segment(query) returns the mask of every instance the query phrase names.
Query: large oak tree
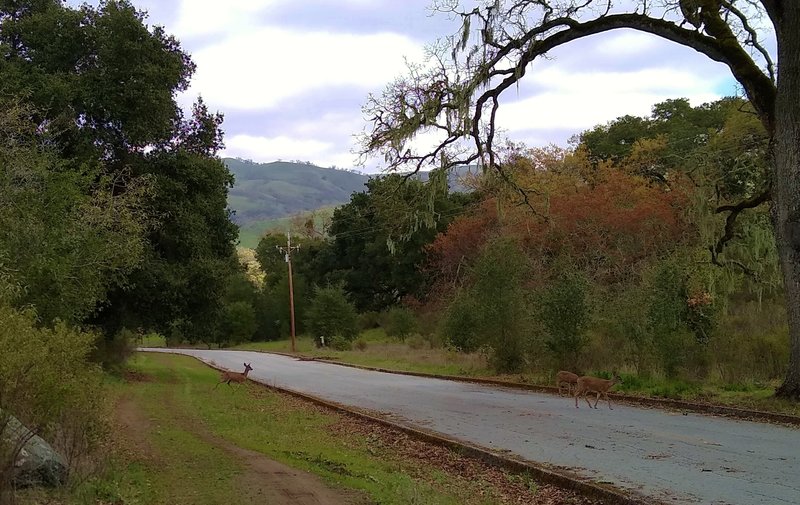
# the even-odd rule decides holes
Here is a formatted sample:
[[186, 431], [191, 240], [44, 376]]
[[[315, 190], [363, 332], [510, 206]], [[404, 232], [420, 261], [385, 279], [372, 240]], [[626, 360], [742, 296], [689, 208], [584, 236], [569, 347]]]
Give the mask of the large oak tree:
[[[771, 165], [767, 185], [741, 201], [718, 207], [717, 211], [728, 216], [722, 239], [711, 248], [715, 257], [723, 252], [725, 242], [733, 236], [736, 217], [743, 211], [771, 200], [774, 229], [783, 272], [791, 345], [790, 363], [784, 383], [777, 392], [779, 396], [800, 398], [800, 90], [800, 4], [794, 0], [642, 0], [626, 2], [627, 10], [608, 0], [482, 0], [472, 9], [463, 9], [459, 0], [437, 0], [434, 4], [439, 11], [462, 19], [462, 31], [434, 48], [433, 66], [411, 68], [409, 75], [392, 83], [381, 96], [371, 97], [365, 108], [373, 127], [364, 137], [364, 154], [381, 154], [391, 168], [438, 166], [447, 168], [460, 164], [480, 163], [504, 177], [504, 168], [495, 148], [496, 125], [495, 120], [502, 93], [522, 80], [534, 61], [556, 48], [582, 38], [619, 29], [630, 29], [649, 33], [687, 47], [727, 66], [746, 94], [769, 135]], [[421, 131], [439, 131], [440, 141], [431, 149], [418, 150], [409, 142]], [[777, 42], [777, 52], [771, 55], [764, 40], [772, 32]], [[521, 196], [527, 201], [528, 195], [519, 187]]]

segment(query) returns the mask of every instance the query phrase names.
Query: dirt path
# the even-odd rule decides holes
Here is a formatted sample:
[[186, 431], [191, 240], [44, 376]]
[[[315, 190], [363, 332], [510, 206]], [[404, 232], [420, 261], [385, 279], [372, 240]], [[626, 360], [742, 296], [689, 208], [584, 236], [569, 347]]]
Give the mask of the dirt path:
[[[331, 488], [315, 475], [289, 467], [266, 457], [260, 453], [239, 447], [211, 433], [201, 422], [186, 415], [168, 398], [165, 406], [171, 417], [180, 427], [193, 434], [206, 443], [225, 452], [242, 465], [242, 472], [237, 477], [236, 487], [241, 490], [241, 494], [235, 497], [231, 497], [231, 501], [243, 501], [252, 504], [287, 505], [354, 505], [367, 503], [359, 494]], [[152, 423], [133, 398], [123, 396], [116, 405], [115, 415], [122, 436], [125, 440], [124, 446], [132, 457], [158, 463], [159, 455], [150, 442], [149, 433], [153, 428]], [[208, 468], [209, 475], [213, 475], [213, 469]]]

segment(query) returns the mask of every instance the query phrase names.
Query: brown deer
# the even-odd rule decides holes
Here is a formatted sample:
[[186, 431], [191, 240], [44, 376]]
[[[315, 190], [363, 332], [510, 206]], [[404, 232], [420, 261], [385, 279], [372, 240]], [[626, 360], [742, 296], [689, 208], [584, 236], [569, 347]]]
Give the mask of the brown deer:
[[245, 369], [243, 373], [236, 372], [224, 371], [221, 374], [221, 381], [216, 384], [215, 389], [222, 383], [226, 383], [230, 386], [230, 382], [243, 383], [247, 380], [247, 376], [249, 372], [254, 369], [249, 364], [243, 363]]
[[566, 385], [567, 389], [567, 392], [570, 396], [572, 393], [572, 388], [575, 387], [579, 377], [574, 373], [567, 371], [561, 370], [556, 375], [556, 384], [558, 388], [558, 392], [560, 396], [563, 396], [562, 391], [562, 385]]
[[622, 383], [622, 379], [616, 373], [611, 380], [602, 379], [589, 376], [585, 376], [578, 378], [577, 385], [574, 396], [576, 408], [579, 408], [578, 403], [578, 397], [582, 395], [591, 409], [593, 407], [587, 397], [587, 393], [593, 392], [597, 394], [594, 408], [597, 409], [597, 404], [601, 396], [604, 396], [608, 402], [609, 409], [613, 410], [610, 399], [607, 394], [608, 390], [616, 384]]

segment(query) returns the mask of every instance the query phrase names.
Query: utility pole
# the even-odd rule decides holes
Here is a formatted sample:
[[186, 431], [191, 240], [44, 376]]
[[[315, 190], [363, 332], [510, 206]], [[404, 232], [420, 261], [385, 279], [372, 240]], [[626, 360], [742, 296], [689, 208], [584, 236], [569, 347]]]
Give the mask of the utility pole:
[[275, 247], [285, 255], [285, 260], [288, 265], [288, 284], [289, 290], [290, 312], [291, 349], [292, 353], [296, 352], [295, 333], [295, 318], [294, 307], [293, 282], [291, 255], [293, 250], [298, 250], [300, 246], [291, 246], [291, 233], [287, 231], [287, 244], [286, 248], [279, 246]]

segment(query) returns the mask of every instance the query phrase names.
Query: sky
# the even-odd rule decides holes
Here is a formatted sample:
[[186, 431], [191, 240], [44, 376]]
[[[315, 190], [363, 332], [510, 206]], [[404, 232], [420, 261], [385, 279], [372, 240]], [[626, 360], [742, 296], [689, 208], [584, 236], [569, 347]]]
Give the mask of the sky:
[[[369, 93], [380, 93], [389, 82], [404, 73], [407, 61], [422, 62], [425, 46], [457, 31], [458, 25], [445, 15], [432, 15], [429, 0], [132, 0], [133, 4], [149, 13], [147, 24], [163, 26], [177, 37], [198, 66], [190, 88], [178, 98], [186, 109], [200, 95], [211, 109], [224, 113], [225, 149], [221, 155], [267, 162], [278, 160], [304, 160], [319, 165], [375, 172], [381, 169], [380, 160], [371, 160], [358, 168], [355, 135], [368, 127], [361, 110]], [[503, 93], [497, 121], [508, 138], [531, 146], [566, 145], [572, 135], [627, 114], [648, 115], [653, 104], [672, 98], [688, 98], [694, 106], [737, 92], [728, 69], [689, 49], [645, 34], [624, 30], [583, 39], [553, 51], [549, 59], [534, 63], [521, 84]]]

